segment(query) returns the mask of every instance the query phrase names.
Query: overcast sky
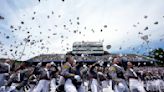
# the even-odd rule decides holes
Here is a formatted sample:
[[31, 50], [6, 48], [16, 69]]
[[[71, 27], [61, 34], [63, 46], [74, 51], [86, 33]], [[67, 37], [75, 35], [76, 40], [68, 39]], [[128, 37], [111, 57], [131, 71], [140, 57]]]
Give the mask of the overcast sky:
[[[164, 48], [164, 0], [65, 0], [64, 2], [61, 0], [40, 0], [40, 2], [37, 0], [0, 0], [0, 17], [1, 15], [0, 24], [0, 51], [1, 49], [0, 57], [8, 57], [16, 59], [20, 59], [21, 55], [24, 50], [24, 54], [21, 60], [26, 60], [32, 57], [40, 54], [53, 53], [65, 53], [72, 49], [72, 43], [78, 41], [98, 41], [103, 42], [105, 51], [106, 49], [106, 45], [111, 45], [111, 47], [108, 51], [112, 53], [128, 53], [141, 54], [146, 53], [152, 49], [162, 47], [160, 48]], [[29, 36], [30, 41], [26, 45], [24, 39]], [[145, 40], [141, 39], [144, 38]]]

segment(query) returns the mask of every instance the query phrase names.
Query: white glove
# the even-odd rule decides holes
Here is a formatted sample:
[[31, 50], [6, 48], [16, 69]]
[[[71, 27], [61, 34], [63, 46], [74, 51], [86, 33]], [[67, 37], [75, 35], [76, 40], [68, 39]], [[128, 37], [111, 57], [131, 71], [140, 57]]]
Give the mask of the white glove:
[[79, 75], [75, 75], [74, 78], [78, 81], [82, 80], [81, 79], [81, 77]]

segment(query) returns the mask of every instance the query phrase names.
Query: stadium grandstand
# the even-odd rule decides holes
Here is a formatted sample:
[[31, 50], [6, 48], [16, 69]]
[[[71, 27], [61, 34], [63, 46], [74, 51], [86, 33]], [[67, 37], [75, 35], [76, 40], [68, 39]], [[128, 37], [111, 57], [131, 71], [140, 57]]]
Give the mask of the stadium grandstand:
[[[77, 42], [73, 43], [73, 48], [72, 46], [73, 50], [69, 52], [68, 51], [66, 55], [71, 55], [69, 54], [73, 55], [77, 62], [82, 62], [91, 63], [99, 61], [102, 61], [111, 63], [112, 58], [118, 56], [122, 57], [122, 62], [125, 62], [130, 61], [134, 63], [136, 65], [154, 65], [156, 61], [157, 60], [144, 56], [142, 56], [134, 54], [117, 54], [109, 53], [103, 49], [103, 44], [100, 42]], [[31, 62], [54, 62], [58, 63], [60, 62], [64, 62], [65, 58], [65, 54], [42, 54], [38, 56], [36, 56], [26, 61]]]

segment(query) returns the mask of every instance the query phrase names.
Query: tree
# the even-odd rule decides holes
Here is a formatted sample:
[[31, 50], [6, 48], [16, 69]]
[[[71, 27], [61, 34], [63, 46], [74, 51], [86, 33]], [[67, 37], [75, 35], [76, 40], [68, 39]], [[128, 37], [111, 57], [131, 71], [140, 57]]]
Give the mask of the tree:
[[157, 48], [159, 49], [155, 49], [149, 52], [149, 57], [153, 58], [157, 60], [158, 60], [160, 61], [156, 63], [159, 64], [157, 65], [164, 66], [164, 50], [161, 48]]

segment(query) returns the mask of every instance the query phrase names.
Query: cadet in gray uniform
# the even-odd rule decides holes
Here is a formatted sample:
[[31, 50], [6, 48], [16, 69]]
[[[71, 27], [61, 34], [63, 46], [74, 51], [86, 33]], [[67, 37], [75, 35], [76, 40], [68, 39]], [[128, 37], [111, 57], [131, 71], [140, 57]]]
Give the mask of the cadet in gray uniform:
[[129, 82], [129, 87], [131, 92], [145, 92], [145, 89], [144, 89], [143, 85], [139, 79], [138, 75], [137, 74], [134, 70], [133, 67], [133, 65], [130, 61], [129, 63], [128, 61], [127, 66], [128, 67], [125, 74], [126, 78]]
[[10, 60], [7, 59], [7, 61], [6, 59], [4, 63], [0, 63], [0, 87], [4, 85], [5, 83], [5, 79], [6, 81], [7, 76], [9, 76], [10, 70]]
[[67, 56], [66, 59], [66, 63], [62, 66], [62, 70], [61, 74], [65, 79], [65, 81], [64, 88], [66, 92], [77, 92], [77, 90], [75, 86], [76, 85], [73, 85], [72, 77], [73, 79], [75, 77], [75, 73], [73, 72], [74, 68], [74, 63], [75, 65], [74, 58], [71, 56]]
[[112, 66], [110, 68], [110, 74], [112, 78], [112, 88], [114, 91], [115, 92], [129, 92], [129, 90], [127, 84], [125, 80], [124, 74], [125, 72], [123, 67], [119, 66], [120, 60], [119, 58], [114, 58], [112, 64]]
[[51, 68], [51, 64], [49, 63], [47, 63], [45, 67], [40, 69], [39, 74], [40, 75], [39, 82], [36, 87], [37, 88], [34, 88], [33, 92], [49, 92], [50, 76], [50, 72], [49, 69]]

